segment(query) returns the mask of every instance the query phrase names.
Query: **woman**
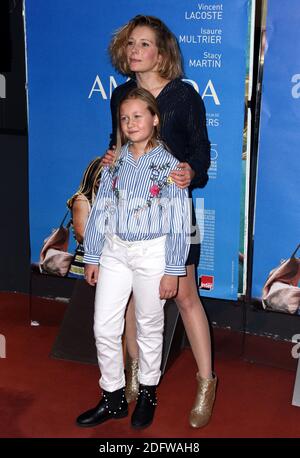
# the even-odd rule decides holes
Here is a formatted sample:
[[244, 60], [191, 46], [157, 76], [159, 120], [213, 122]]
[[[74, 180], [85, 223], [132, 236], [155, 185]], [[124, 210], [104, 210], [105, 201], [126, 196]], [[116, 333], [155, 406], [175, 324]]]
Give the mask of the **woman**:
[[[155, 17], [138, 15], [115, 33], [110, 45], [110, 54], [113, 65], [119, 72], [132, 78], [114, 90], [111, 101], [112, 123], [113, 128], [110, 145], [112, 149], [108, 151], [104, 160], [105, 165], [111, 163], [114, 158], [113, 147], [116, 143], [117, 117], [117, 108], [123, 97], [131, 90], [136, 87], [147, 89], [156, 98], [161, 118], [161, 129], [160, 136], [172, 153], [180, 162], [178, 170], [172, 172], [171, 176], [179, 188], [189, 187], [189, 193], [195, 187], [204, 187], [208, 180], [207, 172], [210, 165], [210, 143], [208, 139], [204, 105], [200, 96], [193, 87], [180, 79], [182, 72], [181, 56], [177, 40], [162, 21]], [[186, 265], [187, 275], [179, 279], [178, 293], [175, 300], [180, 312], [191, 347], [198, 367], [197, 378], [198, 387], [195, 402], [190, 413], [190, 425], [197, 428], [206, 425], [210, 418], [214, 401], [217, 379], [212, 372], [210, 332], [207, 319], [198, 294], [195, 269], [199, 261], [199, 243], [195, 243], [196, 231], [195, 231]], [[130, 365], [128, 394], [136, 395], [135, 389], [138, 385], [136, 380], [138, 351], [134, 326], [134, 308], [131, 300], [126, 318], [126, 342], [131, 361]], [[195, 213], [193, 208], [192, 223], [195, 228], [196, 224]]]

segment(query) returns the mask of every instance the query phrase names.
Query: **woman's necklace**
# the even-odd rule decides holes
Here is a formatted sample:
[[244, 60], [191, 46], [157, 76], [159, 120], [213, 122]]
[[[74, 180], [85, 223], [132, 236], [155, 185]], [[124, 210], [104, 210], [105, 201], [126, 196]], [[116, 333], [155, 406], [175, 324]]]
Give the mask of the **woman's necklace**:
[[163, 83], [159, 85], [149, 88], [142, 86], [138, 84], [138, 87], [148, 90], [155, 98], [168, 83], [169, 81], [167, 80], [165, 81], [163, 81]]

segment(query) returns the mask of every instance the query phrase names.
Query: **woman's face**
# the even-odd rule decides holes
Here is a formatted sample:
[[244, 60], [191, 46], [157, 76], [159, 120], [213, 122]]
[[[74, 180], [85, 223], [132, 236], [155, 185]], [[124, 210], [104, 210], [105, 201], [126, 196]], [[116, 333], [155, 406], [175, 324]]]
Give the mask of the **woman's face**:
[[135, 73], [156, 72], [158, 71], [158, 66], [162, 59], [156, 44], [156, 36], [154, 31], [150, 28], [146, 26], [136, 26], [127, 40], [126, 51], [127, 60], [130, 70]]

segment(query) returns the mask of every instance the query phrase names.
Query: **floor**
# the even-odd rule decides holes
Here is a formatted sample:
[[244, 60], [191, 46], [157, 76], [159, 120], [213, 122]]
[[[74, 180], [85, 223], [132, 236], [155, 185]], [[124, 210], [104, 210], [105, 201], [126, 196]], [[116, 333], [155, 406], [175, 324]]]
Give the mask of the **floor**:
[[98, 368], [94, 365], [50, 358], [50, 354], [66, 305], [58, 302], [36, 299], [34, 304], [40, 311], [39, 325], [31, 325], [28, 299], [25, 295], [0, 293], [1, 350], [0, 411], [0, 438], [94, 438], [98, 439], [125, 438], [294, 438], [300, 438], [300, 407], [291, 406], [297, 364], [297, 360], [291, 357], [291, 343], [279, 342], [264, 337], [246, 336], [227, 330], [214, 328], [215, 370], [219, 380], [215, 405], [211, 421], [204, 429], [192, 429], [188, 423], [188, 414], [193, 402], [196, 386], [196, 366], [190, 348], [185, 348], [164, 376], [158, 390], [158, 406], [153, 424], [147, 430], [137, 431], [130, 428], [130, 417], [119, 420], [111, 420], [97, 427], [85, 429], [78, 428], [75, 424], [75, 418], [83, 411], [95, 405], [98, 401], [100, 393], [98, 387]]

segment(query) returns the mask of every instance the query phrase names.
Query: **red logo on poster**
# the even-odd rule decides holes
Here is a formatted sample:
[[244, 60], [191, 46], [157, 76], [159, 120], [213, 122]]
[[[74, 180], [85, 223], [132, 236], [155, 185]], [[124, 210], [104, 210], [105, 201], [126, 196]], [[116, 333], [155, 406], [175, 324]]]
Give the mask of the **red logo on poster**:
[[199, 288], [201, 289], [208, 290], [212, 290], [214, 285], [214, 276], [207, 275], [203, 275], [199, 277]]

